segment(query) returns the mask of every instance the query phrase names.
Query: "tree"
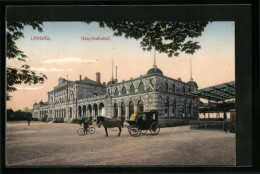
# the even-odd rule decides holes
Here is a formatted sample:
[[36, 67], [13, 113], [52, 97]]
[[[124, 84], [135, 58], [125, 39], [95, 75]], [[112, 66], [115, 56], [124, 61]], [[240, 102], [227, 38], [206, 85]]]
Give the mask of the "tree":
[[127, 38], [141, 39], [140, 43], [143, 50], [149, 51], [153, 48], [161, 53], [167, 53], [168, 57], [177, 56], [182, 52], [189, 54], [194, 54], [196, 50], [200, 49], [200, 46], [198, 42], [192, 40], [192, 38], [196, 38], [200, 36], [204, 30], [208, 22], [163, 22], [159, 21], [151, 22], [130, 22], [126, 21], [122, 22], [105, 22], [98, 22], [101, 28], [107, 27], [113, 30], [115, 36], [122, 36], [124, 33], [124, 37]]
[[13, 117], [12, 120], [27, 120], [32, 118], [32, 113], [30, 112], [25, 112], [21, 110], [18, 110], [13, 113]]
[[31, 110], [27, 107], [25, 107], [23, 111], [24, 112], [31, 112]]
[[32, 84], [43, 83], [45, 78], [46, 79], [47, 79], [47, 75], [40, 73], [40, 75], [37, 75], [34, 71], [30, 70], [30, 66], [26, 64], [26, 60], [27, 56], [18, 48], [15, 42], [17, 40], [20, 38], [24, 37], [23, 32], [22, 32], [25, 26], [27, 25], [31, 26], [34, 30], [36, 29], [40, 32], [42, 32], [42, 23], [40, 22], [7, 22], [7, 29], [6, 33], [7, 43], [7, 52], [6, 54], [8, 59], [17, 59], [25, 63], [20, 68], [16, 68], [9, 66], [8, 66], [6, 70], [7, 80], [7, 100], [11, 100], [11, 95], [10, 97], [9, 93], [14, 91], [17, 90], [14, 86], [14, 85], [23, 83], [26, 84]]
[[9, 108], [8, 110], [7, 108], [7, 120], [13, 120], [13, 116], [14, 112], [13, 109]]

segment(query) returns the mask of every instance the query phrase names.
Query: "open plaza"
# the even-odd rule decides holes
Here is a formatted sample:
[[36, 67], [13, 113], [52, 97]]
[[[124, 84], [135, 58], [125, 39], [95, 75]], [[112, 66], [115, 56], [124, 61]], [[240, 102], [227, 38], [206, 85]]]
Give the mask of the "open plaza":
[[79, 124], [43, 122], [33, 121], [29, 127], [26, 121], [14, 121], [6, 124], [6, 167], [24, 166], [28, 167], [47, 166], [103, 166], [158, 166], [185, 166], [201, 165], [214, 166], [231, 166], [236, 165], [236, 151], [235, 134], [222, 131], [202, 130], [194, 130], [187, 126], [182, 126], [161, 128], [158, 135], [151, 135], [149, 131], [146, 135], [141, 135], [138, 137], [133, 137], [129, 135], [127, 128], [123, 128], [120, 138], [117, 136], [118, 132], [118, 128], [108, 129], [108, 137], [105, 137], [105, 132], [103, 127], [99, 128], [95, 125], [95, 133], [90, 135], [80, 136], [76, 133], [80, 126]]

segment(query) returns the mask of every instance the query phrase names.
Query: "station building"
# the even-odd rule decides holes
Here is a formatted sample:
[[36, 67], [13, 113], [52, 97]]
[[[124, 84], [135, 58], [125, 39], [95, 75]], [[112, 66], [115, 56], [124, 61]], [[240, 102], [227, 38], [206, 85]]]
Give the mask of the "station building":
[[198, 119], [198, 110], [199, 98], [196, 96], [187, 95], [185, 94], [199, 89], [197, 83], [191, 79], [189, 82], [183, 82], [180, 78], [176, 79], [171, 78], [164, 75], [162, 70], [154, 63], [153, 67], [147, 71], [147, 73], [136, 78], [132, 78], [125, 81], [118, 82], [117, 78], [113, 78], [107, 83], [101, 83], [101, 73], [97, 72], [95, 81], [86, 77], [82, 79], [80, 74], [79, 80], [71, 81], [61, 78], [58, 79], [58, 86], [55, 86], [53, 90], [48, 92], [48, 101], [44, 103], [42, 101], [33, 105], [32, 113], [35, 118], [40, 118], [47, 116], [49, 120], [56, 118], [64, 118], [64, 121], [68, 122], [75, 118], [90, 117], [94, 118], [98, 116], [103, 116], [111, 118], [118, 118], [123, 120], [128, 119], [132, 113], [145, 112], [152, 110], [157, 110], [159, 114], [159, 118], [167, 118]]

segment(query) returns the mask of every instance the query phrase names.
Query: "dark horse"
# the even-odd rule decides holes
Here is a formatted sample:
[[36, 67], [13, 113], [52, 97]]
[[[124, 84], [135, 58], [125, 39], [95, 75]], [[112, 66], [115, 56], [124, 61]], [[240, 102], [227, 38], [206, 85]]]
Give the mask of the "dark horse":
[[112, 128], [117, 127], [119, 128], [119, 132], [118, 136], [120, 136], [122, 129], [121, 129], [123, 126], [123, 121], [116, 119], [108, 118], [101, 116], [97, 116], [97, 124], [99, 128], [100, 128], [102, 124], [105, 129], [106, 135], [107, 137], [108, 135], [107, 128]]

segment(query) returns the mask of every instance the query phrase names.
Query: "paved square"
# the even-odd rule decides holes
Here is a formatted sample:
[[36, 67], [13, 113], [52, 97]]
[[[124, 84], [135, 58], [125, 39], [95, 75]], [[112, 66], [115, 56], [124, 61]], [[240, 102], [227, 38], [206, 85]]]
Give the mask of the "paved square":
[[95, 134], [83, 136], [79, 136], [76, 132], [80, 126], [78, 124], [60, 123], [53, 123], [31, 122], [31, 126], [27, 126], [27, 122], [8, 122], [6, 131], [6, 162], [7, 166], [65, 166], [78, 166], [111, 165], [165, 165], [236, 165], [235, 134], [218, 131], [194, 130], [190, 130], [189, 126], [185, 126], [165, 128], [161, 128], [160, 133], [153, 137], [148, 131], [148, 135], [141, 135], [138, 137], [133, 137], [129, 135], [127, 129], [123, 127], [121, 137], [117, 136], [118, 132], [118, 128], [108, 129], [109, 136], [105, 137], [104, 127], [96, 128]]

